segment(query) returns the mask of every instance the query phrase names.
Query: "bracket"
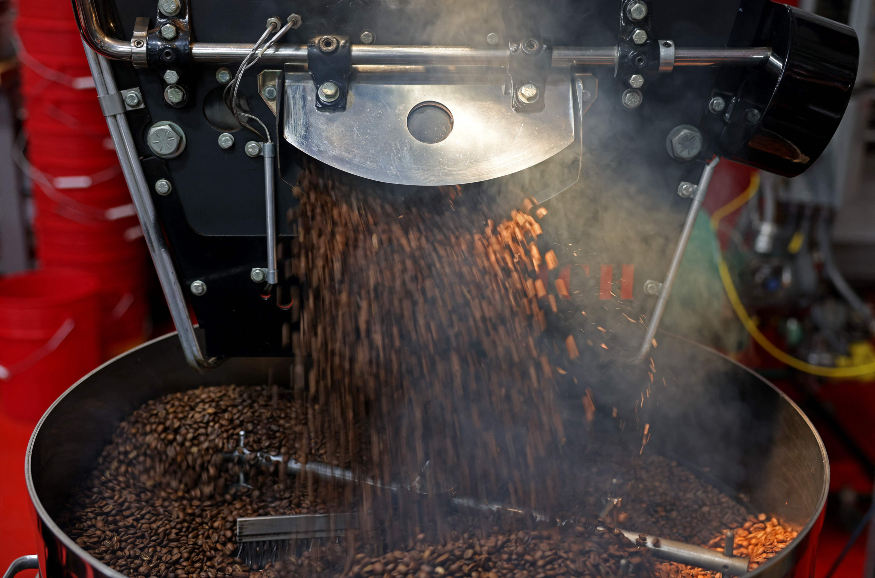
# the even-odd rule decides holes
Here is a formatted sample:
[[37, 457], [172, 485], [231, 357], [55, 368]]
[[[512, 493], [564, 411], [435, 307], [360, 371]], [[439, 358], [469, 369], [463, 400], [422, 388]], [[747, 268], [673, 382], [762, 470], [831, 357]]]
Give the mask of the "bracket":
[[518, 42], [511, 42], [507, 68], [510, 79], [510, 89], [512, 97], [512, 107], [514, 111], [527, 113], [544, 111], [545, 106], [544, 93], [547, 87], [547, 77], [552, 65], [552, 48], [543, 39], [531, 36]]
[[308, 69], [316, 87], [315, 107], [322, 112], [346, 111], [347, 97], [349, 91], [349, 77], [351, 70], [351, 45], [348, 36], [330, 35], [312, 37], [308, 43]]

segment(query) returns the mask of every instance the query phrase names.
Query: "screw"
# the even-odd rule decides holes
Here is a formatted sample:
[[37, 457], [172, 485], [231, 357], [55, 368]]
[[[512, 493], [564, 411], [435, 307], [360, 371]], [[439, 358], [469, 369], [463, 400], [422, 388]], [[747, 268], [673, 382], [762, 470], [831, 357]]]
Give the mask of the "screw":
[[635, 74], [630, 77], [629, 81], [629, 85], [633, 88], [637, 89], [642, 87], [645, 81], [643, 76], [639, 74]]
[[592, 96], [591, 92], [587, 90], [584, 89], [581, 93], [581, 97], [584, 102], [588, 102], [591, 100]]
[[155, 183], [154, 188], [157, 193], [162, 196], [166, 196], [170, 194], [172, 187], [169, 181], [165, 179], [160, 179]]
[[229, 133], [222, 133], [218, 139], [218, 143], [221, 149], [226, 150], [230, 149], [234, 144], [235, 140], [233, 136]]
[[166, 40], [173, 40], [177, 35], [177, 29], [173, 24], [169, 23], [162, 26], [160, 30], [161, 36]]
[[318, 90], [318, 97], [324, 102], [328, 103], [336, 101], [340, 95], [340, 88], [333, 82], [329, 81], [321, 85]]
[[637, 22], [643, 20], [647, 16], [648, 12], [647, 5], [639, 1], [633, 1], [627, 6], [626, 13], [631, 20]]
[[164, 93], [165, 101], [172, 105], [177, 105], [182, 103], [185, 98], [185, 94], [184, 90], [180, 87], [176, 85], [170, 85], [165, 89]]
[[270, 101], [274, 101], [277, 96], [277, 92], [276, 87], [272, 85], [269, 85], [264, 87], [262, 91], [262, 95], [266, 100]]
[[172, 70], [167, 70], [163, 76], [164, 81], [168, 84], [177, 84], [179, 80], [179, 75], [176, 71]]
[[363, 44], [373, 44], [375, 40], [375, 36], [374, 33], [368, 30], [364, 30], [361, 34], [360, 38]]
[[710, 100], [709, 105], [709, 111], [715, 114], [725, 111], [726, 103], [724, 99], [720, 97], [715, 97]]
[[245, 151], [247, 155], [254, 158], [260, 156], [262, 148], [261, 144], [255, 141], [249, 141], [245, 146]]
[[746, 111], [745, 116], [746, 121], [750, 124], [756, 124], [760, 121], [761, 117], [761, 113], [756, 109], [751, 108]]
[[159, 11], [166, 16], [171, 17], [176, 16], [180, 12], [181, 6], [179, 0], [160, 0], [158, 4]]
[[253, 268], [251, 271], [250, 277], [253, 282], [260, 283], [265, 280], [265, 273], [263, 269], [259, 268]]
[[287, 19], [287, 23], [290, 24], [293, 29], [296, 29], [300, 27], [302, 23], [302, 19], [300, 15], [295, 14], [291, 14]]
[[124, 100], [127, 106], [132, 107], [137, 107], [142, 104], [142, 100], [140, 96], [137, 92], [129, 92], [125, 95]]
[[178, 151], [181, 145], [181, 138], [170, 126], [164, 125], [150, 127], [147, 136], [147, 141], [151, 150], [158, 155], [165, 156], [172, 155]]
[[492, 32], [488, 34], [487, 33], [486, 40], [487, 44], [491, 46], [496, 46], [499, 42], [499, 37], [497, 33]]
[[334, 52], [337, 48], [339, 43], [336, 37], [330, 36], [322, 36], [318, 42], [318, 46], [320, 50], [324, 53], [329, 53]]
[[229, 69], [225, 67], [220, 67], [216, 72], [216, 80], [222, 84], [227, 84], [231, 79], [231, 73]]
[[645, 281], [644, 290], [646, 295], [654, 296], [658, 295], [661, 289], [662, 284], [656, 281], [652, 280]]
[[697, 189], [697, 185], [693, 183], [687, 182], [681, 182], [678, 187], [678, 193], [680, 197], [687, 198], [692, 197], [695, 193]]
[[703, 139], [699, 130], [693, 126], [685, 125], [680, 125], [674, 129], [669, 133], [667, 146], [669, 153], [674, 159], [682, 161], [689, 161], [697, 157], [703, 151]]
[[535, 102], [539, 99], [539, 89], [534, 83], [527, 83], [520, 87], [517, 92], [518, 99], [527, 105]]
[[642, 104], [643, 100], [643, 95], [639, 90], [635, 89], [629, 89], [624, 92], [622, 96], [622, 102], [623, 106], [630, 110], [638, 108]]
[[190, 285], [190, 289], [192, 294], [199, 297], [204, 295], [208, 289], [206, 285], [203, 281], [197, 280]]
[[637, 45], [642, 45], [646, 43], [648, 39], [648, 36], [646, 31], [642, 29], [638, 28], [633, 32], [632, 37], [633, 42]]

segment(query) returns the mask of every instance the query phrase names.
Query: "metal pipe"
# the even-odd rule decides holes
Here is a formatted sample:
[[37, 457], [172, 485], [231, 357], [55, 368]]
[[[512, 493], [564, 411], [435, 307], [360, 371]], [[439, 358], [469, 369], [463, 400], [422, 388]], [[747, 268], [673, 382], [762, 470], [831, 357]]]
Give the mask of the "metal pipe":
[[80, 32], [85, 42], [92, 50], [105, 57], [113, 59], [132, 60], [132, 48], [131, 43], [113, 38], [104, 31], [100, 23], [97, 10], [93, 3], [97, 0], [73, 0], [73, 6]]
[[705, 168], [699, 181], [697, 189], [687, 215], [680, 238], [675, 249], [668, 271], [658, 294], [656, 305], [650, 319], [650, 323], [638, 355], [634, 358], [633, 363], [641, 363], [648, 354], [669, 298], [671, 290], [681, 263], [698, 215], [702, 206], [705, 197], [715, 168], [720, 161], [720, 157], [715, 157]]
[[39, 571], [39, 561], [37, 555], [26, 555], [18, 558], [14, 560], [4, 574], [4, 578], [12, 578], [17, 574], [25, 570], [35, 569]]
[[[157, 215], [124, 112], [106, 116], [109, 130], [143, 230], [144, 236], [151, 255], [187, 360], [191, 367], [199, 372], [214, 367], [221, 361], [214, 359], [206, 359], [201, 352], [165, 239], [161, 230]], [[116, 93], [117, 89], [108, 61], [96, 53], [83, 41], [86, 55], [94, 80], [98, 97]]]
[[[666, 560], [689, 565], [716, 572], [722, 572], [724, 576], [728, 575], [739, 576], [747, 574], [750, 561], [750, 557], [736, 557], [698, 546], [642, 534], [627, 530], [620, 530], [632, 543], [640, 543], [640, 536], [646, 536], [646, 546], [655, 557]], [[610, 528], [599, 528], [605, 531], [612, 531]]]
[[772, 50], [767, 47], [753, 47], [749, 48], [676, 48], [675, 53], [675, 66], [696, 66], [700, 67], [715, 66], [756, 66], [767, 62], [772, 55]]
[[266, 281], [269, 285], [277, 285], [277, 259], [276, 252], [277, 236], [275, 206], [275, 182], [274, 161], [276, 157], [276, 144], [269, 142], [262, 145], [262, 150], [264, 159], [265, 183], [266, 220], [267, 234], [267, 258]]

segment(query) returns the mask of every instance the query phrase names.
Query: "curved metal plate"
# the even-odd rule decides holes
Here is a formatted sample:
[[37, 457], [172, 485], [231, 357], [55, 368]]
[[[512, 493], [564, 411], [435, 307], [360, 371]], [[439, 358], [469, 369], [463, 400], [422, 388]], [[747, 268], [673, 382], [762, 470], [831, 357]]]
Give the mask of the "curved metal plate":
[[[285, 79], [283, 132], [286, 141], [320, 161], [355, 175], [392, 184], [431, 186], [472, 183], [497, 178], [531, 167], [563, 150], [574, 140], [574, 114], [571, 91], [571, 76], [568, 69], [554, 69], [548, 80], [545, 111], [537, 113], [516, 113], [511, 109], [510, 96], [504, 93], [504, 75], [452, 76], [370, 73], [357, 75], [350, 85], [351, 97], [346, 112], [318, 112], [314, 106], [315, 88], [309, 73], [287, 72]], [[453, 117], [453, 129], [445, 140], [435, 144], [426, 144], [415, 139], [407, 130], [408, 113], [419, 103], [436, 102], [448, 108]]]

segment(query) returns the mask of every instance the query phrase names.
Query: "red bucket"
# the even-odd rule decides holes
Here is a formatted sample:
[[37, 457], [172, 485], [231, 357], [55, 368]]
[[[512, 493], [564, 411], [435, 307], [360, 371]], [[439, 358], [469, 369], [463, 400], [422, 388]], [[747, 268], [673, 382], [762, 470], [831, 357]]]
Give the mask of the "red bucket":
[[22, 17], [43, 19], [68, 20], [75, 18], [72, 8], [71, 2], [60, 0], [22, 0], [17, 4], [18, 14]]
[[61, 59], [68, 59], [72, 56], [77, 56], [85, 58], [81, 37], [75, 19], [71, 17], [57, 20], [19, 16], [16, 21], [15, 26], [25, 50], [28, 54], [40, 60], [42, 64], [52, 68], [51, 64], [58, 61], [60, 55]]
[[26, 124], [38, 126], [54, 126], [63, 131], [81, 131], [87, 134], [107, 134], [107, 125], [100, 108], [95, 101], [69, 101], [53, 102], [34, 98], [26, 101]]
[[41, 59], [29, 55], [25, 57], [26, 63], [20, 67], [22, 78], [22, 93], [28, 103], [35, 99], [54, 102], [68, 101], [76, 103], [91, 103], [99, 106], [89, 67], [83, 56], [69, 59], [59, 59], [51, 62], [51, 66], [44, 64]]
[[0, 382], [0, 407], [8, 415], [17, 419], [36, 421], [56, 398], [80, 378], [100, 363], [100, 344], [97, 294], [99, 287], [97, 279], [84, 272], [60, 269], [43, 269], [0, 279], [0, 363], [3, 367], [3, 378]]
[[[132, 201], [124, 180], [120, 175], [105, 182], [96, 184], [85, 188], [60, 188], [56, 187], [52, 190], [34, 182], [34, 197], [36, 205], [38, 218], [51, 213], [68, 215], [72, 219], [84, 222], [93, 221], [100, 218], [93, 215], [94, 211], [78, 206], [83, 205], [99, 212], [123, 206], [130, 205]], [[62, 184], [63, 180], [72, 181], [79, 179], [90, 179], [91, 175], [70, 175], [66, 179], [51, 175], [41, 169], [50, 181], [54, 181], [56, 185]], [[75, 215], [71, 215], [70, 211], [84, 213], [84, 218], [79, 218]], [[67, 207], [69, 211], [58, 210], [62, 207]]]
[[27, 150], [29, 154], [38, 157], [64, 157], [71, 160], [109, 164], [118, 158], [109, 135], [91, 135], [85, 136], [74, 134], [66, 134], [53, 129], [42, 127], [33, 127], [31, 124]]

